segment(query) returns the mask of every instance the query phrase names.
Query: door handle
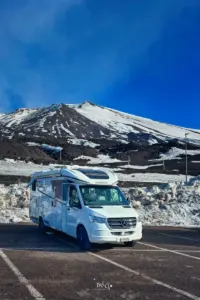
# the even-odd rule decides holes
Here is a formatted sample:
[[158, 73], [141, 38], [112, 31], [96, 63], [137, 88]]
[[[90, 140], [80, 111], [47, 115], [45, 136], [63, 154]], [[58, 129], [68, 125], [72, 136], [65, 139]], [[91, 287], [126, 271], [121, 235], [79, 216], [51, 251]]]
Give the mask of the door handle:
[[70, 211], [70, 207], [67, 207], [67, 210]]

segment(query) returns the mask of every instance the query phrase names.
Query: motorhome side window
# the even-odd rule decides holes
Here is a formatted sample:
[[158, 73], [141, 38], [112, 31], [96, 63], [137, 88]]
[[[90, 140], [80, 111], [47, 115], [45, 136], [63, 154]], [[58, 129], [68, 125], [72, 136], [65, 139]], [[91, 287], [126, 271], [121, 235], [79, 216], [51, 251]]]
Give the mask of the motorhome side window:
[[63, 181], [61, 180], [53, 180], [52, 183], [52, 189], [54, 193], [55, 197], [56, 198], [62, 200], [63, 196], [62, 198], [63, 194], [62, 195], [63, 191]]
[[80, 201], [76, 187], [72, 186], [70, 187], [69, 196], [69, 205], [70, 207], [74, 207], [81, 208], [81, 204]]

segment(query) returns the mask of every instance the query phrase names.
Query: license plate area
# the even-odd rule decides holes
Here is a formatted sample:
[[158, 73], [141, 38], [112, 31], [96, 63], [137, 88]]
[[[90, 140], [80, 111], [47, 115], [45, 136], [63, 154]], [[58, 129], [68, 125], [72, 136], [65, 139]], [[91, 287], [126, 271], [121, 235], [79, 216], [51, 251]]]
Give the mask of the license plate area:
[[120, 240], [120, 242], [128, 242], [129, 240], [129, 238], [123, 237], [121, 237]]

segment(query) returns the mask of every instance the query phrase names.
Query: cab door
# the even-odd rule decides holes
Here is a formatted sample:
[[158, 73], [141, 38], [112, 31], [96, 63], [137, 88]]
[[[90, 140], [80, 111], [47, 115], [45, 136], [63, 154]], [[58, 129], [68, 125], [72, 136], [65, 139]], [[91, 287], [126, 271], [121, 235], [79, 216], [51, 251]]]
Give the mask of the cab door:
[[81, 219], [82, 209], [82, 207], [79, 194], [77, 189], [76, 186], [72, 185], [70, 185], [69, 188], [69, 197], [67, 207], [66, 206], [67, 212], [67, 221], [66, 232], [67, 234], [76, 238], [76, 229], [80, 219]]

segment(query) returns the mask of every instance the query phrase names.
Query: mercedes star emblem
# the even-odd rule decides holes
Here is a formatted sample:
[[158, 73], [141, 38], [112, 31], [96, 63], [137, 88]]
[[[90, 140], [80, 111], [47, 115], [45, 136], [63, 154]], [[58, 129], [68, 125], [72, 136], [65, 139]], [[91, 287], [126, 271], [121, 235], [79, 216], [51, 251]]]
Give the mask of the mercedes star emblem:
[[124, 227], [128, 226], [127, 225], [127, 221], [126, 220], [122, 220], [121, 222], [121, 226]]

